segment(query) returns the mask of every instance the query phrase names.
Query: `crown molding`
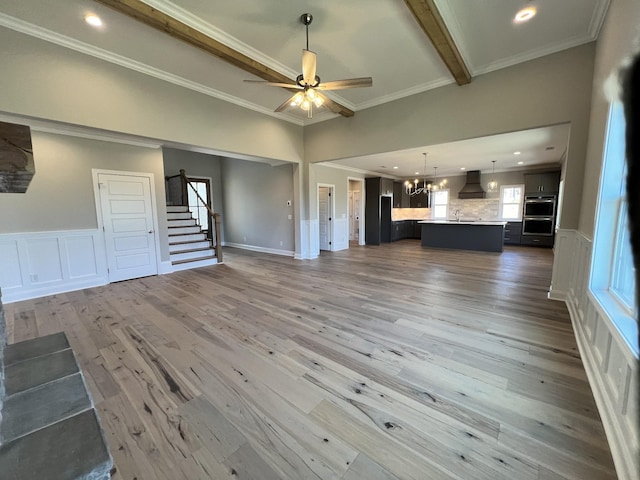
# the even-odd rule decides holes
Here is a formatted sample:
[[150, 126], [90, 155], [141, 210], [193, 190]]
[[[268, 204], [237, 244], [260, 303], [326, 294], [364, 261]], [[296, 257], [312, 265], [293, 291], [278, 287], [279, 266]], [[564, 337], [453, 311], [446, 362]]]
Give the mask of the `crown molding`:
[[358, 104], [351, 109], [357, 111], [377, 106], [420, 93], [437, 88], [455, 83], [455, 80], [444, 77], [429, 82], [418, 85], [390, 94], [386, 95], [364, 102]]
[[598, 0], [597, 5], [593, 12], [588, 31], [589, 31], [589, 34], [594, 41], [598, 38], [601, 28], [604, 23], [605, 18], [609, 8], [610, 0]]
[[163, 146], [162, 142], [149, 138], [99, 129], [91, 127], [63, 123], [52, 120], [46, 120], [15, 114], [0, 112], [0, 121], [19, 124], [29, 126], [32, 131], [46, 133], [77, 137], [81, 138], [128, 145], [145, 148], [158, 149]]
[[590, 35], [582, 35], [571, 38], [564, 42], [547, 47], [533, 50], [498, 61], [490, 63], [474, 69], [473, 74], [475, 76], [485, 74], [522, 63], [533, 60], [585, 44], [593, 41]]
[[167, 72], [143, 63], [80, 41], [10, 16], [0, 12], [0, 26], [76, 51], [99, 59], [173, 84], [230, 103], [282, 120], [301, 126], [305, 125], [304, 121], [290, 114], [277, 114], [270, 109], [239, 98], [201, 84]]

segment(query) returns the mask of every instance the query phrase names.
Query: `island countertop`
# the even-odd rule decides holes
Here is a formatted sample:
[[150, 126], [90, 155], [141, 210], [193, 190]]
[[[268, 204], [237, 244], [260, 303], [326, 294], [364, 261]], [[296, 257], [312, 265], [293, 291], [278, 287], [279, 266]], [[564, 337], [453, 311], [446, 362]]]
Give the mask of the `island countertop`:
[[468, 221], [462, 220], [459, 221], [455, 220], [422, 220], [417, 223], [424, 224], [449, 224], [472, 225], [499, 225], [504, 226], [509, 222], [503, 221], [487, 221], [477, 220], [479, 221], [467, 220]]

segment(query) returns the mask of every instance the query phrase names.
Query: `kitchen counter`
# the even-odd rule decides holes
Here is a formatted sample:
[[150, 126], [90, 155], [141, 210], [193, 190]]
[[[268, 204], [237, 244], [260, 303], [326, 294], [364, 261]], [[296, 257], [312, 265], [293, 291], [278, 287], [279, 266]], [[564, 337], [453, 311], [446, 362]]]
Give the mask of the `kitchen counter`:
[[442, 224], [452, 224], [475, 225], [499, 225], [504, 226], [508, 223], [505, 221], [484, 221], [480, 220], [476, 221], [472, 220], [466, 220], [468, 221], [462, 220], [459, 221], [455, 220], [424, 220], [417, 222], [419, 223]]
[[504, 228], [507, 222], [489, 221], [426, 220], [418, 222], [421, 226], [421, 243], [423, 247], [480, 251], [495, 252], [502, 252], [503, 248]]

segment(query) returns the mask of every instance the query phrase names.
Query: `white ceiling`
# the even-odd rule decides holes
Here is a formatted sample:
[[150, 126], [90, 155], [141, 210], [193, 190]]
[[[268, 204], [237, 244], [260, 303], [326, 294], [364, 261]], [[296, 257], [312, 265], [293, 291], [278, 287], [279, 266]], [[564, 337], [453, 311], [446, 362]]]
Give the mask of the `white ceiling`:
[[[300, 73], [301, 50], [305, 45], [305, 29], [298, 18], [307, 11], [315, 17], [310, 27], [310, 48], [318, 54], [318, 74], [323, 81], [366, 76], [373, 76], [373, 87], [346, 90], [330, 94], [332, 98], [356, 112], [369, 107], [451, 83], [453, 79], [405, 4], [399, 0], [242, 0], [143, 0], [148, 4], [292, 78]], [[322, 108], [310, 122], [300, 110], [291, 109], [277, 115], [272, 111], [291, 94], [284, 89], [243, 83], [244, 79], [256, 78], [235, 67], [91, 0], [0, 0], [0, 25], [35, 36], [260, 112], [302, 125], [336, 117]], [[481, 0], [434, 0], [472, 75], [477, 75], [595, 40], [610, 0]], [[424, 149], [435, 152], [442, 147], [426, 147], [410, 151], [373, 159], [381, 165], [399, 162], [401, 157], [419, 157]], [[516, 25], [512, 20], [515, 12], [528, 3], [538, 6], [538, 15], [528, 23]], [[83, 20], [85, 13], [97, 13], [105, 24], [99, 29], [88, 26]], [[483, 164], [489, 156], [485, 155], [476, 159]], [[363, 159], [353, 159], [350, 163], [360, 165]], [[475, 161], [469, 155], [467, 169]], [[479, 151], [481, 144], [476, 144], [472, 151]]]

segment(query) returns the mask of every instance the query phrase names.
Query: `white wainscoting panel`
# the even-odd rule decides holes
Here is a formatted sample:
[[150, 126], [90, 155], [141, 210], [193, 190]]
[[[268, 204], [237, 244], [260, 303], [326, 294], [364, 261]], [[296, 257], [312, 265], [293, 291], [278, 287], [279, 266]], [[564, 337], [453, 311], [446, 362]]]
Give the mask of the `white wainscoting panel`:
[[319, 221], [317, 220], [305, 220], [301, 221], [301, 246], [300, 253], [295, 255], [295, 258], [299, 260], [314, 259], [318, 257], [319, 253]]
[[20, 261], [20, 257], [18, 247], [18, 242], [15, 240], [10, 240], [5, 243], [0, 240], [0, 287], [6, 290], [11, 289], [19, 289], [24, 283]]
[[349, 248], [348, 219], [344, 218], [338, 218], [334, 220], [333, 226], [334, 230], [333, 232], [334, 240], [332, 251], [338, 251], [343, 250]]
[[638, 424], [638, 359], [601, 305], [588, 290], [589, 275], [591, 263], [592, 241], [578, 231], [564, 230], [559, 232], [560, 242], [556, 241], [553, 276], [550, 298], [564, 300], [568, 308], [582, 359], [610, 445], [619, 480], [636, 480], [640, 478]]
[[3, 301], [7, 303], [96, 286], [108, 284], [106, 260], [102, 235], [98, 230], [75, 230], [73, 231], [35, 232], [0, 235], [0, 285], [2, 289]]
[[319, 234], [319, 219], [309, 220], [309, 230], [309, 259], [314, 259], [318, 257], [320, 253]]

